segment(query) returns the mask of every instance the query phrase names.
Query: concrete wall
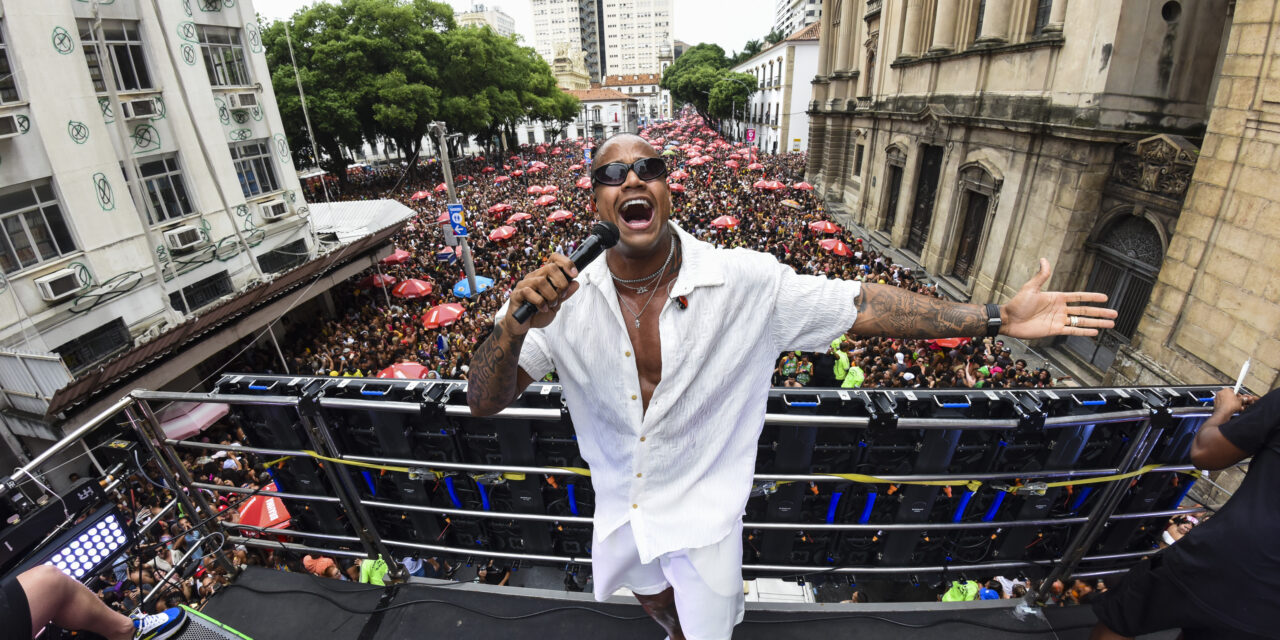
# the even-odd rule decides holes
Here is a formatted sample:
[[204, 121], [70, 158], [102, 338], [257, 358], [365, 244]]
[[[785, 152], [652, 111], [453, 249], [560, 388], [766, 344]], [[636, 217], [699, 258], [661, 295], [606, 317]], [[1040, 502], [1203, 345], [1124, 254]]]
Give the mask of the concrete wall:
[[1147, 310], [1131, 348], [1123, 350], [1112, 376], [1117, 383], [1155, 384], [1171, 382], [1231, 382], [1247, 357], [1254, 360], [1245, 385], [1259, 393], [1280, 385], [1280, 260], [1277, 203], [1280, 199], [1280, 54], [1275, 37], [1277, 3], [1273, 0], [1238, 0], [1211, 116], [1187, 201], [1180, 216]]

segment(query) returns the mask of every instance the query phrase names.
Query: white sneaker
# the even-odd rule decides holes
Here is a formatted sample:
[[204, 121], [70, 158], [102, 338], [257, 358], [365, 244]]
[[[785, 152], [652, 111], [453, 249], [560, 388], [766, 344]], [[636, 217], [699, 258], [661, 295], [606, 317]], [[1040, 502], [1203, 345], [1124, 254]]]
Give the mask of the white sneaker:
[[152, 615], [137, 614], [133, 618], [133, 623], [135, 627], [135, 640], [164, 640], [172, 637], [181, 632], [188, 621], [186, 613], [182, 608], [171, 608], [161, 613]]

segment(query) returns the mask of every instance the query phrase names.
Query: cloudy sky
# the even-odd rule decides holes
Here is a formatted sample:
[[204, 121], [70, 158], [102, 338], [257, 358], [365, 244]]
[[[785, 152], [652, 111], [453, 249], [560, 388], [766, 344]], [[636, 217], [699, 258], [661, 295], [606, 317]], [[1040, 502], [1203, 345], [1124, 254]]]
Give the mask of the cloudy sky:
[[[718, 44], [728, 53], [738, 50], [749, 39], [762, 39], [771, 29], [776, 0], [674, 0], [674, 37], [691, 44], [710, 42]], [[534, 40], [530, 0], [487, 0], [487, 6], [501, 9], [514, 18], [518, 34], [523, 36], [525, 45], [533, 46]], [[285, 19], [298, 9], [313, 4], [317, 0], [252, 0], [255, 10], [266, 19]], [[466, 10], [473, 4], [470, 0], [447, 0], [457, 10]]]

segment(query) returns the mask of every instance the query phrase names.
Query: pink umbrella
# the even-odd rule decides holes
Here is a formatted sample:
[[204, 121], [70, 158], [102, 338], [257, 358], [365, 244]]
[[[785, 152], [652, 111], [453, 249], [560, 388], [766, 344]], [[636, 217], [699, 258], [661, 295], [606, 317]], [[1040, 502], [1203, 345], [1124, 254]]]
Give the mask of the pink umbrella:
[[764, 165], [757, 162], [752, 162], [747, 167], [748, 170], [764, 170]]
[[442, 183], [433, 189], [437, 193], [441, 193], [447, 191], [447, 185], [443, 183]]
[[381, 260], [381, 264], [401, 264], [408, 261], [412, 258], [412, 254], [402, 249], [396, 248], [392, 254]]
[[824, 249], [832, 252], [838, 255], [847, 257], [852, 256], [852, 252], [849, 248], [843, 241], [836, 239], [827, 239], [820, 242], [820, 246]]
[[778, 190], [786, 188], [786, 185], [780, 182], [776, 181], [766, 181], [764, 188], [770, 190]]
[[399, 283], [392, 289], [391, 294], [396, 297], [404, 299], [411, 299], [424, 297], [431, 294], [433, 289], [432, 284], [426, 281], [415, 279], [407, 279]]
[[358, 285], [362, 287], [381, 287], [391, 285], [395, 283], [397, 279], [392, 276], [384, 274], [372, 274], [358, 281]]
[[510, 225], [520, 221], [526, 220], [532, 218], [531, 214], [526, 213], [522, 212], [519, 212], [512, 215], [506, 219], [506, 224]]
[[809, 228], [815, 232], [827, 234], [832, 233], [837, 233], [840, 231], [840, 227], [829, 221], [818, 221], [810, 224]]
[[481, 173], [486, 173], [484, 174], [495, 172], [495, 168], [493, 167], [488, 167], [488, 166], [481, 169]]
[[376, 377], [381, 378], [410, 379], [423, 379], [429, 369], [420, 363], [412, 362], [404, 362], [395, 364], [380, 371]]
[[559, 209], [550, 214], [547, 219], [550, 222], [557, 222], [574, 218], [573, 214], [567, 210]]
[[689, 173], [682, 169], [678, 169], [670, 173], [669, 178], [676, 181], [684, 180], [689, 177]]
[[557, 197], [550, 195], [544, 195], [537, 198], [533, 203], [538, 206], [548, 206], [557, 202]]
[[575, 165], [570, 165], [569, 170], [573, 171], [577, 171], [582, 169], [582, 165], [580, 164], [573, 164]]
[[538, 185], [533, 185], [528, 187], [526, 191], [529, 194], [536, 194], [541, 195], [543, 192], [543, 187]]
[[450, 220], [450, 215], [446, 212], [442, 212], [438, 217], [436, 222], [439, 224], [448, 223]]
[[592, 187], [591, 180], [587, 177], [582, 177], [576, 181], [575, 186], [581, 189], [588, 189]]
[[511, 178], [508, 176], [499, 176], [494, 179], [495, 184], [497, 184], [509, 181]]
[[457, 320], [465, 312], [465, 308], [461, 304], [455, 303], [447, 303], [430, 308], [423, 317], [423, 326], [426, 328], [437, 328], [451, 324]]
[[426, 198], [431, 195], [429, 191], [421, 190], [423, 191], [418, 191], [412, 194], [409, 199], [412, 201], [418, 201]]
[[806, 182], [802, 181], [791, 186], [792, 189], [810, 191], [814, 190], [814, 186]]
[[514, 208], [510, 205], [505, 203], [499, 203], [488, 208], [487, 212], [491, 214], [501, 214]]
[[519, 177], [523, 176], [525, 172], [522, 170], [514, 170], [511, 175], [514, 177]]
[[681, 193], [686, 192], [686, 188], [683, 184], [677, 183], [670, 183], [669, 188], [672, 192]]
[[742, 155], [738, 153], [733, 153], [729, 155], [729, 158], [733, 160], [739, 160], [744, 159]]
[[507, 240], [516, 234], [516, 228], [509, 226], [500, 226], [489, 233], [488, 238], [492, 241]]
[[739, 225], [739, 221], [737, 218], [726, 215], [715, 218], [711, 223], [712, 226], [731, 229], [735, 228]]
[[752, 187], [756, 189], [767, 189], [768, 182], [764, 180], [758, 180], [753, 183]]
[[739, 168], [739, 163], [732, 159], [725, 162], [723, 166], [733, 169]]
[[559, 189], [556, 185], [547, 185], [543, 187], [543, 194], [553, 194], [558, 193]]

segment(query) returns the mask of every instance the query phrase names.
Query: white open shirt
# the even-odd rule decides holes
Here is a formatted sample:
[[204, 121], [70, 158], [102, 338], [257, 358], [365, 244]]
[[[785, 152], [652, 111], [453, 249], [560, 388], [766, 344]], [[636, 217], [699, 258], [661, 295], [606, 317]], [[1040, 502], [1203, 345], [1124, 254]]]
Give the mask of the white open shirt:
[[598, 259], [579, 272], [580, 290], [564, 304], [549, 327], [528, 331], [518, 364], [535, 381], [557, 370], [583, 459], [590, 465], [596, 500], [593, 532], [599, 541], [630, 520], [641, 561], [647, 563], [663, 553], [706, 546], [721, 541], [743, 516], [752, 484], [758, 437], [762, 430], [774, 364], [781, 351], [823, 351], [854, 324], [860, 283], [798, 274], [768, 254], [742, 249], [722, 250], [695, 238], [673, 225], [682, 244], [684, 263], [669, 296], [687, 296], [688, 308], [682, 310], [672, 299], [659, 313], [663, 374], [645, 413], [632, 346], [618, 299], [605, 259]]

